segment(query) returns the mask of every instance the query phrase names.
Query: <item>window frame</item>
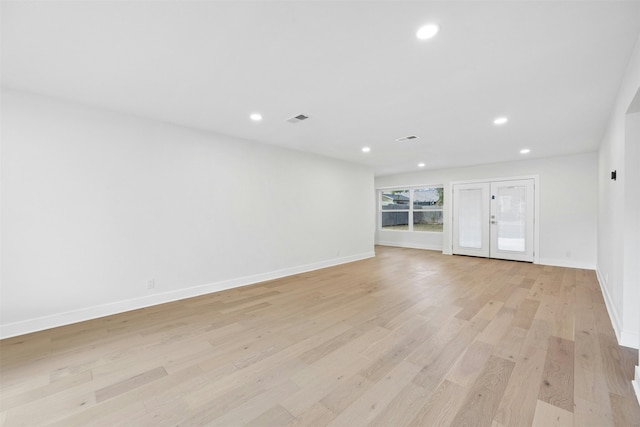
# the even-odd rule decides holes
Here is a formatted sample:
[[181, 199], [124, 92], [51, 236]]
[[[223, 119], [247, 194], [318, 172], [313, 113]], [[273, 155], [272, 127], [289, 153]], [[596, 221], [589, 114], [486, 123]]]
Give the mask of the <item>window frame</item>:
[[[442, 212], [443, 226], [444, 229], [444, 184], [430, 184], [426, 185], [422, 185], [402, 186], [381, 188], [377, 189], [378, 195], [378, 231], [397, 232], [428, 233], [442, 233], [443, 230], [438, 231], [414, 230], [414, 212]], [[438, 189], [442, 189], [443, 199], [442, 205], [437, 208], [423, 209], [414, 209], [414, 196], [415, 190], [424, 189]], [[409, 201], [407, 209], [393, 209], [383, 210], [383, 194], [395, 191], [409, 191]], [[382, 225], [382, 215], [386, 212], [408, 212], [408, 229], [404, 230], [392, 229], [385, 229]]]

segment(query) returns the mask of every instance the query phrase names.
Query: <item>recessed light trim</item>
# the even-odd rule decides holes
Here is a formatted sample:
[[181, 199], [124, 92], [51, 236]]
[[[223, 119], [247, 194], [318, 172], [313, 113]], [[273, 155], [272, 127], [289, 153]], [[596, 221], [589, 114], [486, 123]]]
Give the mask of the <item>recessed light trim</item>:
[[530, 153], [531, 150], [529, 148], [525, 148], [520, 150], [520, 154], [526, 154]]
[[426, 166], [426, 164], [422, 162], [418, 164], [418, 167], [422, 168]]
[[362, 150], [362, 152], [367, 153], [368, 153], [372, 150], [371, 149], [370, 147], [363, 147]]
[[435, 24], [427, 24], [421, 27], [420, 27], [416, 33], [416, 37], [420, 40], [427, 40], [433, 38], [439, 31], [439, 26]]
[[263, 117], [262, 116], [260, 113], [253, 113], [250, 115], [250, 119], [254, 121], [261, 121]]
[[498, 117], [492, 122], [496, 125], [503, 125], [507, 123], [508, 122], [508, 118], [506, 117]]

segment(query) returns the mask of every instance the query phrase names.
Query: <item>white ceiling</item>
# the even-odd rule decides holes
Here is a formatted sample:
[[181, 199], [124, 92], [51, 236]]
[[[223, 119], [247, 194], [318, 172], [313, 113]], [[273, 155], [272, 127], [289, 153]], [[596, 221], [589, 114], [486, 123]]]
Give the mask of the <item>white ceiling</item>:
[[[603, 135], [624, 70], [640, 31], [640, 2], [602, 1], [474, 2], [315, 2], [55, 1], [42, 2], [2, 1], [2, 86], [35, 92], [251, 140], [325, 155], [372, 166], [378, 175], [417, 170], [420, 160], [430, 169], [520, 159], [519, 149], [530, 147], [530, 157], [543, 157], [595, 150]], [[418, 41], [414, 33], [423, 23], [438, 23], [441, 32], [431, 41]], [[491, 124], [495, 116], [507, 115], [511, 121], [501, 128]], [[311, 119], [294, 125], [285, 120], [302, 112]], [[397, 143], [394, 139], [413, 134], [420, 136], [415, 142]], [[257, 124], [248, 119], [251, 112], [261, 112], [265, 119]], [[365, 144], [373, 149], [368, 155], [360, 151]]]

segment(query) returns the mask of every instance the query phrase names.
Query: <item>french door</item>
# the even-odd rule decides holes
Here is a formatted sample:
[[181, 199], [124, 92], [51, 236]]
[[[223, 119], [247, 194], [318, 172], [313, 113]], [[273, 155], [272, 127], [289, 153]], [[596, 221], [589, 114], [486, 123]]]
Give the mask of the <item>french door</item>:
[[457, 254], [533, 262], [534, 224], [534, 179], [529, 179], [458, 184], [453, 185], [453, 253]]

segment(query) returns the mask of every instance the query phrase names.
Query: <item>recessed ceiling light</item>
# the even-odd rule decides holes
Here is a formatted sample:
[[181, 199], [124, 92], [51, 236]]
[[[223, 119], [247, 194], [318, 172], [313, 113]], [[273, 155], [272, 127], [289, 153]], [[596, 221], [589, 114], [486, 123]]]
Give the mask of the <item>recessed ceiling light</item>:
[[425, 163], [420, 163], [419, 162], [418, 167], [425, 167]]
[[371, 148], [369, 147], [363, 147], [362, 150], [362, 152], [367, 153], [371, 151]]
[[496, 125], [502, 125], [508, 122], [508, 118], [506, 117], [498, 117], [492, 122]]
[[526, 154], [530, 153], [530, 149], [526, 148], [520, 150], [520, 154]]
[[435, 36], [438, 32], [439, 31], [439, 27], [437, 25], [433, 24], [429, 24], [422, 26], [416, 33], [416, 37], [421, 40], [425, 40], [430, 39]]
[[262, 120], [262, 115], [258, 113], [254, 113], [250, 115], [251, 120], [255, 121], [259, 121]]

